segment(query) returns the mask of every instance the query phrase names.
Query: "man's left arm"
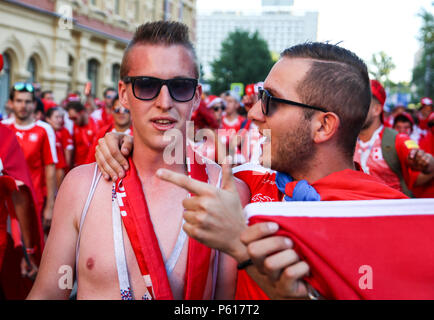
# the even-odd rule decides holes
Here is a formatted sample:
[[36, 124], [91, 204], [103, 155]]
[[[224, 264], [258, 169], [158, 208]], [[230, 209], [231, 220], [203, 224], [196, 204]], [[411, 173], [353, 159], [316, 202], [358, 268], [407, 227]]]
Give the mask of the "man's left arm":
[[49, 230], [53, 214], [54, 202], [55, 201], [56, 185], [55, 164], [49, 164], [45, 166], [45, 175], [47, 194], [46, 201], [43, 213], [43, 225], [44, 231]]

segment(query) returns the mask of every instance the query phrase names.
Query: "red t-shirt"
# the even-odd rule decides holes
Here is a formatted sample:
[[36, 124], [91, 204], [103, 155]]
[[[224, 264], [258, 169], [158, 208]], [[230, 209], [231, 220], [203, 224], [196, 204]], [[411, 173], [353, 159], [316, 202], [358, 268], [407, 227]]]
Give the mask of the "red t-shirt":
[[74, 124], [73, 133], [73, 138], [75, 151], [74, 162], [74, 166], [77, 166], [88, 163], [87, 160], [89, 151], [92, 146], [97, 133], [97, 126], [94, 120], [89, 117], [88, 124], [80, 127]]
[[74, 147], [73, 140], [71, 135], [68, 130], [64, 127], [61, 128], [61, 129], [55, 132], [56, 134], [56, 148], [58, 156], [58, 162], [56, 165], [56, 169], [65, 169], [65, 170], [69, 169], [66, 161], [65, 154], [65, 150], [72, 150]]
[[[407, 198], [406, 196], [398, 191], [385, 185], [376, 179], [362, 172], [349, 169], [333, 173], [311, 184], [321, 197], [321, 201], [354, 200], [395, 199]], [[275, 182], [276, 172], [257, 165], [247, 164], [233, 168], [234, 175], [248, 185], [251, 195], [251, 199], [250, 203], [261, 202], [271, 202], [282, 201], [284, 195], [278, 190]], [[256, 283], [243, 269], [238, 274], [236, 297], [237, 300], [265, 300], [269, 298]]]
[[[389, 186], [398, 190], [402, 191], [399, 179], [386, 162], [383, 157], [381, 145], [384, 131], [384, 128], [380, 127], [373, 135], [370, 141], [367, 142], [357, 141], [354, 157], [354, 161], [360, 164], [364, 172], [383, 181]], [[419, 148], [417, 143], [404, 134], [397, 134], [395, 142], [395, 147], [400, 161], [402, 173], [407, 186], [411, 189], [415, 182], [419, 173], [411, 170], [407, 164], [407, 159], [410, 149]]]
[[[96, 161], [95, 156], [96, 148], [98, 144], [99, 139], [104, 137], [107, 133], [112, 132], [116, 132], [115, 127], [114, 129], [114, 124], [109, 124], [99, 130], [93, 143], [88, 155], [87, 162], [88, 163], [92, 163]], [[126, 134], [132, 135], [132, 127], [130, 127], [127, 131], [123, 132]]]
[[43, 208], [44, 200], [46, 194], [45, 171], [45, 166], [57, 163], [56, 140], [54, 130], [46, 122], [38, 121], [26, 126], [21, 126], [14, 123], [11, 123], [7, 126], [14, 131], [18, 139], [18, 141], [24, 153], [27, 164], [30, 170], [33, 185], [35, 189], [37, 206], [40, 213]]
[[105, 107], [102, 107], [98, 109], [91, 113], [90, 117], [94, 120], [98, 130], [108, 125], [109, 125], [113, 124], [114, 120], [112, 114], [108, 113]]

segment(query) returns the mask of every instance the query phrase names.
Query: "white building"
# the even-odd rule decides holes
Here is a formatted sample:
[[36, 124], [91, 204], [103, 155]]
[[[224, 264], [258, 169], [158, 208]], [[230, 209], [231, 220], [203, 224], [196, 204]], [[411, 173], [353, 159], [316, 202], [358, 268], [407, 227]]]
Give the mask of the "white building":
[[274, 54], [278, 54], [286, 48], [296, 44], [308, 41], [317, 41], [318, 12], [306, 12], [303, 14], [293, 14], [290, 10], [290, 6], [282, 6], [283, 1], [263, 1], [263, 6], [260, 12], [244, 14], [240, 12], [218, 12], [203, 14], [197, 16], [197, 29], [196, 27], [197, 43], [196, 48], [199, 60], [202, 65], [205, 78], [209, 78], [211, 74], [211, 62], [220, 56], [221, 44], [229, 33], [239, 29], [252, 33], [258, 31], [261, 37], [267, 41], [270, 51]]

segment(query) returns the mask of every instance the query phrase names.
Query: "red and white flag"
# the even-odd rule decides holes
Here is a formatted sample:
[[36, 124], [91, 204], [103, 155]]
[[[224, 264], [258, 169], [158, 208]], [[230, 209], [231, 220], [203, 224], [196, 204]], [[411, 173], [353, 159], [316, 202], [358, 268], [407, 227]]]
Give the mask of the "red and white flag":
[[294, 248], [301, 258], [309, 264], [311, 272], [309, 277], [305, 279], [326, 299], [434, 299], [434, 199], [400, 199], [394, 200], [326, 201], [302, 202], [250, 203], [245, 209], [250, 224], [268, 221], [276, 222], [281, 227], [277, 234], [287, 236], [293, 240]]

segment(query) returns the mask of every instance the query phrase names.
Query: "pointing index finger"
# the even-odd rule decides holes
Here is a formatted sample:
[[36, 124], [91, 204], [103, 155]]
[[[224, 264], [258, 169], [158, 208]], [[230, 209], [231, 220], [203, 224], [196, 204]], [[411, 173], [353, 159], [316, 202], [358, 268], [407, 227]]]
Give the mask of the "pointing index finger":
[[159, 178], [163, 180], [174, 184], [180, 187], [185, 189], [190, 192], [199, 196], [204, 195], [208, 195], [214, 192], [216, 188], [208, 184], [191, 178], [183, 174], [178, 173], [167, 169], [160, 169], [155, 173]]

